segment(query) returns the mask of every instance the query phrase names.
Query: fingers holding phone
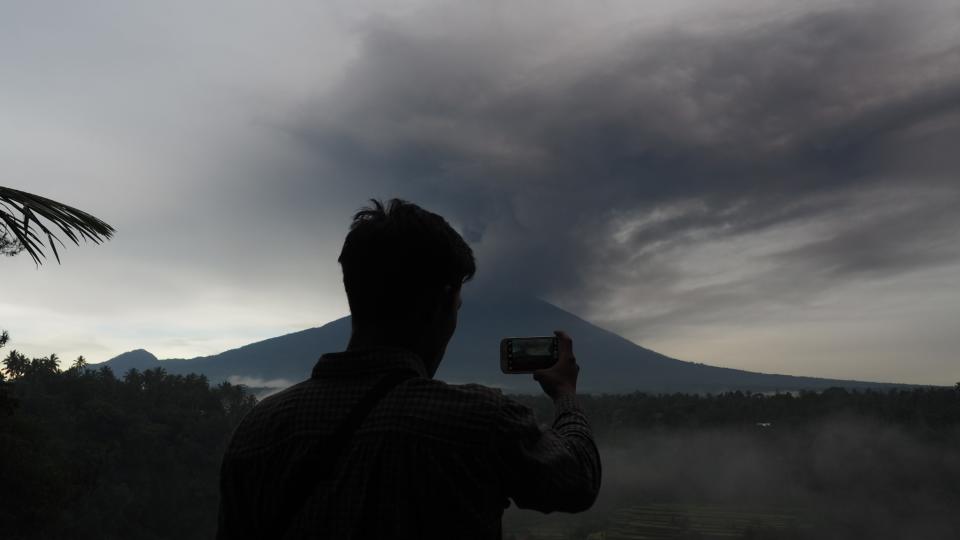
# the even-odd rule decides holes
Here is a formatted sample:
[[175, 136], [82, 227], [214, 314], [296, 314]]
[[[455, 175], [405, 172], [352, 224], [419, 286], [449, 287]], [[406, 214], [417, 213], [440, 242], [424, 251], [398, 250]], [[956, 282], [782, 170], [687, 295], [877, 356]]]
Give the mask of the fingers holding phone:
[[557, 340], [558, 350], [558, 359], [552, 367], [533, 372], [534, 378], [541, 386], [545, 393], [554, 399], [566, 393], [575, 394], [576, 390], [579, 371], [579, 366], [573, 352], [572, 339], [564, 332], [559, 330], [554, 332]]
[[506, 338], [501, 341], [500, 350], [501, 369], [504, 373], [511, 374], [533, 373], [552, 366], [559, 360], [559, 339], [555, 336], [543, 336], [541, 337], [518, 337]]

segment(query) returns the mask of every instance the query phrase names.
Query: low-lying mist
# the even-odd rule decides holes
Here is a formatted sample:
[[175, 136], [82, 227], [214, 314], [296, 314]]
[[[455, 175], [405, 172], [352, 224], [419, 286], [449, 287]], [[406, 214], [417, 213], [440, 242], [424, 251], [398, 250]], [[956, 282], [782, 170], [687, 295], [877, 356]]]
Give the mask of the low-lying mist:
[[845, 412], [832, 414], [801, 426], [755, 424], [708, 427], [659, 427], [605, 431], [597, 438], [604, 466], [603, 486], [595, 507], [582, 515], [543, 515], [511, 508], [505, 519], [506, 538], [586, 537], [592, 533], [606, 532], [606, 538], [629, 537], [655, 508], [668, 526], [656, 538], [712, 538], [711, 532], [751, 538], [960, 538], [960, 428], [955, 426], [934, 430], [891, 424], [875, 418]]

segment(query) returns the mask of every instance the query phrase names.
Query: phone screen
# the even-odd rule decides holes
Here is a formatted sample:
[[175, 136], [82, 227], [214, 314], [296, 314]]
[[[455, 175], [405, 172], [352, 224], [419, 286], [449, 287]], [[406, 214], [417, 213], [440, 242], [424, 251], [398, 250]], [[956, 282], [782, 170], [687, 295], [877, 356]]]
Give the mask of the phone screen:
[[539, 356], [544, 357], [548, 357], [552, 356], [552, 339], [548, 338], [534, 338], [530, 339], [522, 339], [514, 340], [513, 345], [513, 352], [516, 357]]
[[508, 368], [512, 371], [533, 371], [550, 367], [555, 363], [557, 356], [557, 338], [549, 337], [542, 338], [516, 338], [511, 340], [508, 352]]

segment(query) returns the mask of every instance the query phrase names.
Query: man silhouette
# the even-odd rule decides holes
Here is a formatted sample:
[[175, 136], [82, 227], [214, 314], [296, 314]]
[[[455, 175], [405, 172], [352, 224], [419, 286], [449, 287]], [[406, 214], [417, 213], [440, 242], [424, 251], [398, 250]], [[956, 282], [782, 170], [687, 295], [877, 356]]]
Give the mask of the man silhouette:
[[594, 502], [600, 485], [600, 461], [590, 428], [576, 400], [577, 367], [570, 337], [559, 331], [560, 359], [554, 366], [533, 375], [555, 403], [556, 414], [551, 428], [540, 427], [529, 408], [502, 395], [501, 391], [474, 384], [452, 385], [432, 379], [456, 328], [461, 286], [475, 275], [475, 262], [471, 249], [443, 218], [410, 203], [393, 198], [386, 209], [378, 200], [356, 214], [339, 258], [352, 318], [352, 334], [346, 351], [324, 354], [315, 365], [310, 379], [262, 400], [238, 427], [225, 454], [221, 472], [219, 539], [252, 538], [501, 539], [501, 518], [510, 498], [519, 508], [572, 512], [587, 510]]

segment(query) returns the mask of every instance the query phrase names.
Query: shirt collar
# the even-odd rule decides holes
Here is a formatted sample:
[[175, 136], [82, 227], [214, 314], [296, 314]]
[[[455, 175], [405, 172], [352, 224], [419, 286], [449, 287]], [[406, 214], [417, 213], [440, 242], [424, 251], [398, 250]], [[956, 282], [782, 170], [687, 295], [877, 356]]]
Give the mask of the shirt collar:
[[423, 362], [418, 355], [405, 349], [395, 348], [372, 348], [322, 354], [312, 371], [312, 378], [325, 378], [342, 376], [359, 375], [399, 370], [410, 370], [416, 373], [419, 377], [428, 378]]

